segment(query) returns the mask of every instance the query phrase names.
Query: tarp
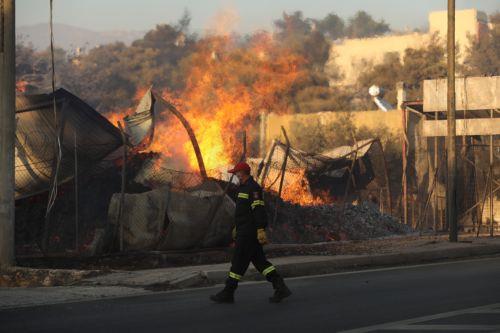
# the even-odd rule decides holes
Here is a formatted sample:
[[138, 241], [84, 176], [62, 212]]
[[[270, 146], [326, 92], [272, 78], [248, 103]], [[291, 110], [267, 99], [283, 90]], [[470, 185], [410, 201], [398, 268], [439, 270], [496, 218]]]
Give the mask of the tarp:
[[[138, 194], [125, 194], [122, 219], [124, 239], [124, 250], [175, 250], [212, 247], [226, 244], [230, 235], [233, 224], [235, 204], [222, 190], [215, 182], [207, 182], [189, 191], [178, 191], [165, 187]], [[108, 211], [108, 221], [118, 229], [118, 220], [120, 193], [113, 194]]]
[[[80, 99], [64, 89], [59, 89], [53, 94], [26, 95], [16, 97], [16, 119], [17, 123], [15, 149], [15, 198], [20, 199], [46, 191], [50, 188], [57, 160], [56, 138], [59, 134], [61, 145], [61, 155], [60, 166], [57, 179], [59, 184], [72, 179], [75, 173], [75, 140], [79, 172], [84, 172], [122, 145], [121, 132], [104, 117]], [[54, 115], [53, 104], [53, 97], [56, 101], [56, 115]]]

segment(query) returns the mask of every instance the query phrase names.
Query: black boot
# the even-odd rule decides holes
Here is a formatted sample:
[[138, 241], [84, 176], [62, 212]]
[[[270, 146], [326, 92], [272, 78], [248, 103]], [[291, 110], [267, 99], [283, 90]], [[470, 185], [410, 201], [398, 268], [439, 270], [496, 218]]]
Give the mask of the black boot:
[[238, 282], [233, 279], [229, 278], [226, 280], [226, 284], [223, 290], [216, 294], [209, 296], [211, 300], [217, 303], [234, 303], [234, 293], [238, 285]]
[[217, 303], [234, 303], [234, 289], [230, 289], [226, 287], [223, 290], [218, 293], [214, 295], [211, 295], [210, 298], [211, 300]]
[[289, 297], [292, 293], [290, 290], [286, 285], [284, 281], [280, 276], [276, 276], [272, 281], [273, 287], [275, 291], [273, 296], [268, 299], [272, 303], [277, 303], [281, 302], [284, 298]]

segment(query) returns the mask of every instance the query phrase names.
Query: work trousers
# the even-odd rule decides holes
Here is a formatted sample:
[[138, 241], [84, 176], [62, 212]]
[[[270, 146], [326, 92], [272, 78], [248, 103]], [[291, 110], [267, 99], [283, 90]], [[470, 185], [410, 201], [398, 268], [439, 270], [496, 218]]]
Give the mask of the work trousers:
[[231, 262], [231, 267], [226, 284], [230, 287], [236, 287], [239, 281], [243, 276], [248, 268], [250, 262], [254, 265], [257, 270], [265, 276], [268, 281], [272, 282], [278, 275], [278, 274], [275, 268], [266, 258], [262, 246], [255, 237], [239, 237], [236, 239], [234, 251]]

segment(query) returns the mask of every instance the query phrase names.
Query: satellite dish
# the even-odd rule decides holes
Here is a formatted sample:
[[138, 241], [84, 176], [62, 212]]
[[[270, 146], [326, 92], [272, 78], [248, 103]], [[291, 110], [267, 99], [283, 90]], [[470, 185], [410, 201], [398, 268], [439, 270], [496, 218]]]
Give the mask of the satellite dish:
[[372, 96], [374, 102], [380, 110], [386, 112], [390, 110], [395, 108], [388, 102], [382, 98], [384, 94], [384, 90], [378, 86], [377, 85], [373, 85], [368, 89], [368, 93]]
[[375, 85], [372, 85], [369, 89], [368, 91], [369, 93], [372, 97], [376, 97], [380, 95], [382, 91], [382, 90], [379, 86]]

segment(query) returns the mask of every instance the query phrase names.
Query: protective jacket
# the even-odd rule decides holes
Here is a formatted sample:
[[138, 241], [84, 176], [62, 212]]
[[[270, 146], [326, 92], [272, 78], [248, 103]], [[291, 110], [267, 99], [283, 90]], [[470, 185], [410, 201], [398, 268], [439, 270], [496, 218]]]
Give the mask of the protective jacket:
[[262, 189], [256, 181], [251, 176], [246, 182], [238, 187], [237, 193], [235, 215], [235, 219], [236, 233], [237, 237], [246, 236], [255, 237], [257, 229], [267, 227], [267, 216], [263, 199]]

